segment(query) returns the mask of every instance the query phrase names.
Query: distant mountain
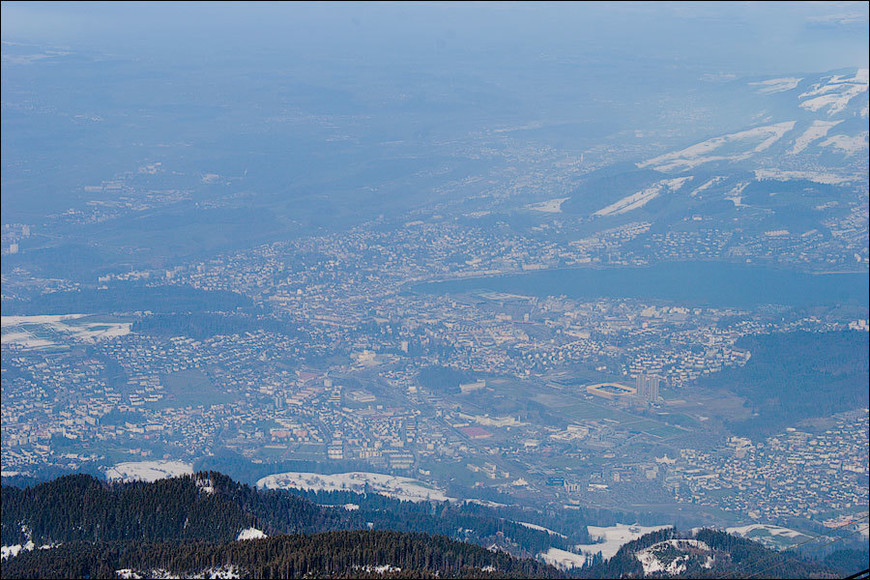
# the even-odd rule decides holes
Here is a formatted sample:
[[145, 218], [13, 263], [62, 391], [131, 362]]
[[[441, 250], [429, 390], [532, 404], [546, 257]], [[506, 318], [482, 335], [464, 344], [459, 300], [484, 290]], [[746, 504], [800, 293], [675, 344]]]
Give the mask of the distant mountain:
[[[631, 224], [650, 228], [637, 250], [638, 256], [655, 258], [655, 234], [720, 230], [728, 234], [719, 258], [743, 260], [749, 246], [824, 247], [845, 243], [856, 251], [855, 262], [866, 263], [859, 244], [844, 242], [852, 230], [866, 222], [868, 129], [868, 70], [852, 70], [813, 75], [733, 81], [718, 98], [740, 102], [744, 112], [734, 119], [730, 130], [673, 147], [649, 142], [651, 154], [632, 163], [619, 163], [583, 175], [559, 209], [588, 221], [588, 229], [599, 231]], [[778, 251], [773, 259], [799, 263], [807, 260], [798, 249], [790, 258]]]

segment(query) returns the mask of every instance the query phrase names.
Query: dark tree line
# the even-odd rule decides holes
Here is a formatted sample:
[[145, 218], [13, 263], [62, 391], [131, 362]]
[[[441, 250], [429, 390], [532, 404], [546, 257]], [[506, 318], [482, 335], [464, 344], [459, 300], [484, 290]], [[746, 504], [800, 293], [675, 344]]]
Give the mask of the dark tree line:
[[87, 289], [55, 292], [36, 296], [29, 300], [7, 300], [3, 302], [4, 315], [28, 315], [51, 314], [62, 312], [108, 313], [142, 311], [163, 312], [234, 311], [240, 308], [249, 308], [254, 304], [249, 297], [234, 292], [221, 290], [207, 291], [191, 287], [170, 285], [150, 286], [145, 284], [132, 282], [120, 284], [104, 289]]
[[[280, 536], [258, 540], [219, 543], [199, 541], [161, 543], [125, 541], [65, 544], [54, 549], [26, 552], [3, 563], [3, 578], [116, 578], [116, 570], [131, 569], [148, 574], [157, 569], [188, 576], [224, 566], [235, 566], [243, 578], [291, 578], [314, 577], [353, 578], [367, 577], [444, 578], [556, 578], [561, 576], [556, 569], [530, 559], [517, 559], [504, 554], [443, 537], [387, 531], [339, 531], [306, 536], [302, 535]], [[384, 575], [376, 570], [388, 565]]]

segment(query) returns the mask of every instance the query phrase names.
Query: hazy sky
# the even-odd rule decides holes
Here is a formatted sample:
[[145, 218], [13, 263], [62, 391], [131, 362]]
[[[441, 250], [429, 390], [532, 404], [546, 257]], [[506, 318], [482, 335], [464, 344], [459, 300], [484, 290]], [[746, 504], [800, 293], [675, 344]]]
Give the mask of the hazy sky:
[[708, 2], [525, 3], [457, 2], [340, 3], [122, 2], [2, 2], [2, 40], [12, 42], [36, 43], [151, 58], [198, 59], [249, 56], [272, 50], [291, 50], [328, 58], [443, 58], [468, 58], [482, 63], [510, 63], [511, 59], [580, 58], [593, 54], [672, 64], [689, 69], [742, 75], [811, 72], [868, 65], [868, 4], [864, 2]]

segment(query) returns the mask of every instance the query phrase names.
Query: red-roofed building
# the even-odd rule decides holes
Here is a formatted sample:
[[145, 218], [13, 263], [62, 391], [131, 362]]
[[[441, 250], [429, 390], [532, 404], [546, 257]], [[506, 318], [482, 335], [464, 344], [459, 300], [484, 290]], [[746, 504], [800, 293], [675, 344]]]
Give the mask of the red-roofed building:
[[474, 426], [470, 426], [468, 427], [460, 428], [460, 431], [470, 438], [473, 439], [481, 439], [491, 437], [492, 435], [491, 433], [480, 427]]

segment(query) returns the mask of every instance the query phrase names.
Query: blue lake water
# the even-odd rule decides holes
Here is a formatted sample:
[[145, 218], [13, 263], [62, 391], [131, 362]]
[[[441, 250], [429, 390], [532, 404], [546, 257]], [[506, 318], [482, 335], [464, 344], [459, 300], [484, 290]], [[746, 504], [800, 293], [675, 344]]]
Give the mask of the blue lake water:
[[532, 296], [565, 296], [578, 299], [593, 299], [603, 297], [647, 299], [658, 299], [693, 305], [746, 308], [766, 304], [794, 306], [847, 304], [868, 306], [870, 299], [870, 280], [866, 273], [846, 273], [812, 274], [750, 265], [718, 262], [681, 262], [660, 264], [648, 267], [597, 268], [571, 268], [530, 272], [519, 274], [418, 284], [411, 289], [420, 293], [459, 293], [480, 290], [488, 290]]

